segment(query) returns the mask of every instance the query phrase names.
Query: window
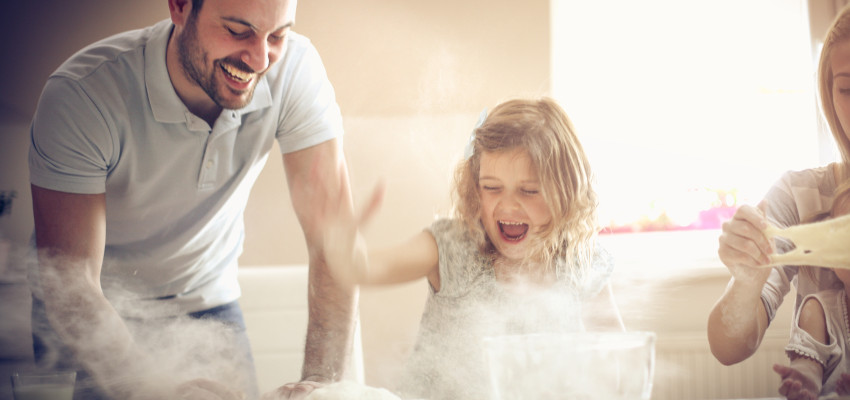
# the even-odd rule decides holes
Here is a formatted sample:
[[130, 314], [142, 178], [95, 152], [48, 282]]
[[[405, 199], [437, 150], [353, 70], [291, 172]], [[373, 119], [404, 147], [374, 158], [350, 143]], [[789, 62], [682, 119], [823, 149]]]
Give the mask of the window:
[[[646, 243], [648, 253], [668, 255], [671, 263], [716, 262], [718, 227], [740, 204], [756, 204], [784, 171], [818, 166], [829, 160], [819, 160], [815, 69], [805, 0], [718, 0], [707, 2], [672, 0], [608, 0], [602, 1], [552, 0], [552, 92], [571, 116], [597, 175], [601, 221], [611, 231]], [[693, 258], [694, 248], [680, 244], [698, 242], [701, 256]], [[620, 244], [626, 240], [609, 239]]]

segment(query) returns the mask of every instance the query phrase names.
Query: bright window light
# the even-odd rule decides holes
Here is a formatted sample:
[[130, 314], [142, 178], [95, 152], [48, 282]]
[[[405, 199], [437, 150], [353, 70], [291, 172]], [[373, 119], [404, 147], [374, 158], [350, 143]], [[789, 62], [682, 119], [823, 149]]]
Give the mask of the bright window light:
[[[567, 110], [588, 153], [598, 179], [601, 222], [615, 232], [714, 230], [742, 204], [756, 204], [784, 171], [822, 165], [826, 160], [819, 160], [815, 74], [805, 0], [717, 0], [706, 2], [674, 0], [607, 0], [603, 1], [551, 0], [552, 92]], [[710, 245], [716, 253], [716, 234]]]

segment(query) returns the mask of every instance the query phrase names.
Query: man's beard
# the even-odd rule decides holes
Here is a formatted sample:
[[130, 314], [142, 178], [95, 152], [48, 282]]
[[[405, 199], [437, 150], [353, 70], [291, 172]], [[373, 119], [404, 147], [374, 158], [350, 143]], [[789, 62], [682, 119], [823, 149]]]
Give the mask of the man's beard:
[[[252, 98], [256, 82], [262, 75], [255, 75], [253, 84], [247, 90], [247, 95], [244, 100], [229, 100], [222, 95], [218, 89], [220, 83], [217, 78], [216, 69], [220, 67], [222, 60], [217, 60], [212, 63], [212, 67], [205, 73], [204, 66], [208, 65], [208, 54], [199, 46], [196, 17], [190, 16], [182, 33], [176, 41], [180, 62], [184, 72], [188, 79], [196, 84], [220, 107], [227, 109], [240, 109], [249, 104]], [[252, 72], [254, 71], [240, 60], [227, 60], [227, 63], [243, 71]], [[230, 88], [225, 87], [221, 90], [231, 91]]]

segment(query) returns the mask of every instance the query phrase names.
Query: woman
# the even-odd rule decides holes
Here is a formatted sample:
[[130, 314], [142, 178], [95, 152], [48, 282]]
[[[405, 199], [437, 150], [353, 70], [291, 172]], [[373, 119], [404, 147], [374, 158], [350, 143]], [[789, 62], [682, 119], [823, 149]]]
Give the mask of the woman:
[[[775, 247], [762, 232], [768, 221], [779, 227], [795, 225], [831, 209], [836, 188], [849, 177], [850, 141], [844, 127], [850, 125], [850, 8], [843, 8], [834, 20], [825, 38], [819, 62], [818, 77], [821, 106], [840, 151], [842, 160], [822, 167], [790, 172], [783, 175], [756, 207], [742, 206], [730, 221], [724, 223], [719, 242], [718, 256], [732, 274], [729, 285], [710, 313], [708, 324], [708, 337], [713, 355], [726, 366], [745, 360], [757, 350], [769, 323], [791, 287], [792, 280], [798, 273], [798, 266], [783, 266], [770, 269], [757, 267], [768, 263], [771, 255], [784, 249]], [[831, 270], [818, 268], [816, 280], [798, 280], [795, 310], [799, 308], [801, 299], [807, 295], [822, 290], [842, 287]]]

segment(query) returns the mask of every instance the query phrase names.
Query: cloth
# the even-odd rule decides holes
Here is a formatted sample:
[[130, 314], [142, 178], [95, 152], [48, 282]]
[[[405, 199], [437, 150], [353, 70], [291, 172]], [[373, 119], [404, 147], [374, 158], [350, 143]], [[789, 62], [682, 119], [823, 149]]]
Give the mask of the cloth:
[[[251, 103], [241, 110], [224, 110], [212, 126], [189, 112], [172, 87], [165, 64], [166, 46], [173, 27], [169, 19], [150, 27], [119, 34], [86, 47], [66, 61], [47, 81], [32, 124], [29, 163], [31, 183], [44, 188], [71, 193], [106, 194], [106, 242], [101, 282], [108, 297], [119, 294], [136, 300], [137, 306], [126, 310], [143, 310], [154, 304], [172, 316], [207, 309], [238, 299], [237, 264], [244, 237], [243, 213], [252, 186], [261, 171], [276, 139], [283, 153], [300, 150], [342, 136], [341, 116], [319, 55], [308, 39], [293, 32], [287, 35], [286, 52], [258, 83]], [[39, 293], [37, 271], [30, 269], [35, 293]]]
[[[836, 183], [832, 165], [797, 171], [786, 172], [770, 189], [764, 199], [767, 203], [766, 215], [769, 221], [781, 228], [800, 224], [820, 214], [831, 211]], [[804, 275], [798, 278], [798, 266], [780, 266], [772, 270], [762, 291], [761, 297], [770, 321], [775, 317], [777, 310], [782, 303], [785, 295], [790, 291], [792, 284], [796, 286], [797, 292], [794, 310], [798, 310], [805, 296], [822, 290], [844, 288], [842, 284], [831, 270], [824, 268], [814, 268], [815, 280]], [[783, 252], [789, 250], [786, 245], [778, 243], [777, 250]]]
[[820, 363], [823, 367], [823, 386], [820, 394], [825, 395], [835, 392], [837, 383], [842, 373], [850, 372], [850, 360], [846, 357], [848, 344], [850, 337], [850, 324], [848, 324], [848, 315], [845, 290], [827, 290], [805, 296], [804, 301], [814, 299], [820, 302], [824, 310], [827, 329], [828, 339], [826, 343], [819, 342], [799, 327], [799, 315], [796, 316], [792, 327], [790, 340], [785, 349], [789, 356], [795, 354], [807, 357]]
[[[198, 375], [188, 375], [187, 379], [202, 377], [214, 378], [219, 375], [221, 383], [235, 386], [246, 394], [246, 400], [259, 399], [259, 392], [250, 344], [241, 308], [237, 301], [210, 309], [195, 312], [182, 317], [169, 317], [140, 320], [130, 319], [126, 321], [141, 347], [151, 340], [145, 337], [157, 329], [175, 331], [178, 335], [165, 342], [150, 343], [150, 351], [171, 352], [185, 365], [162, 365], [162, 369], [175, 374], [188, 371], [196, 372]], [[70, 348], [63, 344], [57, 333], [53, 330], [46, 318], [44, 304], [40, 299], [33, 297], [32, 315], [34, 358], [38, 368], [50, 370], [77, 370], [74, 400], [109, 400], [108, 396], [101, 391], [90, 374], [74, 361]], [[194, 346], [187, 343], [200, 339], [190, 334], [198, 327], [193, 320], [203, 320], [208, 323], [200, 327], [211, 331], [206, 335], [217, 335], [223, 344], [207, 351], [195, 352], [189, 351]], [[206, 343], [197, 343], [193, 345], [203, 345]]]
[[434, 222], [428, 230], [436, 240], [439, 256], [440, 291], [436, 291], [431, 287], [420, 324], [417, 340], [409, 359], [398, 391], [408, 398], [447, 399], [490, 399], [488, 369], [482, 348], [482, 340], [488, 336], [534, 333], [561, 333], [582, 331], [581, 302], [600, 292], [609, 281], [614, 266], [603, 252], [599, 251], [584, 287], [572, 287], [566, 276], [551, 288], [520, 293], [503, 287], [497, 282], [491, 262], [480, 252], [462, 222], [450, 219], [441, 219]]

